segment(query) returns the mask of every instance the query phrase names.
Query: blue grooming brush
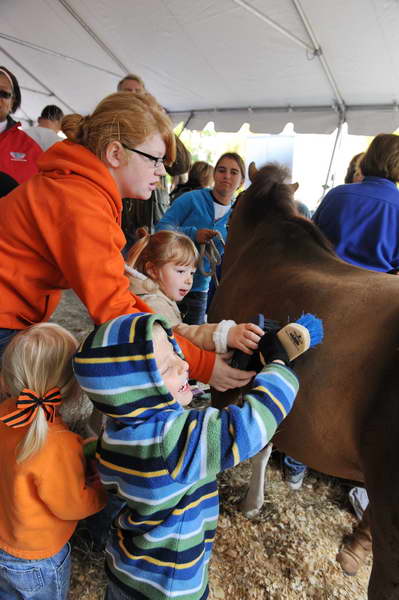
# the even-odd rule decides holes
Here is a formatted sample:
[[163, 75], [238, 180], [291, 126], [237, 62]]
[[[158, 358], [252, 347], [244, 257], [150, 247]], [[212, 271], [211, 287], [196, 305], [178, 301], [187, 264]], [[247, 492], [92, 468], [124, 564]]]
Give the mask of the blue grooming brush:
[[321, 319], [310, 313], [305, 313], [295, 322], [289, 323], [277, 332], [277, 337], [287, 353], [290, 362], [296, 358], [301, 354], [310, 348], [322, 342], [324, 335], [323, 324]]

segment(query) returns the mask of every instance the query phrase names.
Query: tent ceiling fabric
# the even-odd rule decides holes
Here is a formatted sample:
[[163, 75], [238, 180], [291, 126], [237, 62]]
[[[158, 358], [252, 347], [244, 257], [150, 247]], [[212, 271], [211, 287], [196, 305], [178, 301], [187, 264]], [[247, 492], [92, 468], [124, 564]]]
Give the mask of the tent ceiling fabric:
[[56, 103], [67, 112], [89, 113], [100, 99], [115, 90], [118, 80], [130, 70], [144, 79], [148, 90], [167, 108], [175, 122], [190, 119], [189, 128], [201, 128], [212, 119], [217, 130], [236, 130], [245, 122], [249, 122], [253, 131], [272, 133], [280, 132], [288, 121], [293, 121], [296, 132], [329, 133], [335, 129], [340, 119], [347, 119], [350, 133], [369, 134], [393, 130], [399, 126], [399, 4], [397, 0], [113, 0], [2, 0], [0, 4], [0, 62], [14, 72], [23, 88], [22, 117], [35, 120], [45, 104]]

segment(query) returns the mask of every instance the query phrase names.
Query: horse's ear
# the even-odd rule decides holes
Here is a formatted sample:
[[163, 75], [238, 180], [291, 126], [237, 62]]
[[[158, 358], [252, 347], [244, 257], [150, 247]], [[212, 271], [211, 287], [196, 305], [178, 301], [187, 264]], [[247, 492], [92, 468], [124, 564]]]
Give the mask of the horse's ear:
[[256, 167], [255, 162], [252, 161], [249, 166], [248, 169], [248, 173], [250, 181], [253, 182], [258, 172], [257, 168]]
[[292, 194], [294, 194], [297, 190], [299, 188], [299, 184], [297, 181], [296, 183], [288, 184], [292, 191]]

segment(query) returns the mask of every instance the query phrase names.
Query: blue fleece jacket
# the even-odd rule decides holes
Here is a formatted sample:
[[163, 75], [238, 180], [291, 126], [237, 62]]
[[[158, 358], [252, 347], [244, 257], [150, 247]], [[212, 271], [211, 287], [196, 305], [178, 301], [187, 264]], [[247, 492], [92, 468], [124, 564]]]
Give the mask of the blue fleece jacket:
[[370, 270], [386, 272], [399, 267], [399, 191], [394, 183], [384, 178], [368, 176], [360, 183], [343, 185], [335, 187], [327, 194], [314, 215], [313, 219], [328, 239], [332, 242], [339, 257], [345, 261]]
[[153, 326], [159, 322], [166, 330], [169, 341], [177, 355], [181, 353], [165, 320], [159, 315], [139, 313], [121, 316], [97, 328], [83, 343], [74, 359], [74, 371], [81, 387], [87, 392], [97, 409], [107, 415], [105, 429], [97, 446], [98, 467], [102, 483], [109, 492], [116, 494], [127, 503], [116, 519], [106, 550], [106, 569], [108, 575], [127, 596], [139, 600], [205, 600], [208, 596], [208, 569], [219, 512], [219, 503], [216, 479], [218, 473], [254, 455], [267, 444], [280, 423], [291, 409], [298, 390], [298, 381], [292, 370], [280, 364], [270, 363], [256, 376], [241, 406], [231, 405], [222, 410], [209, 407], [203, 410], [185, 409], [169, 394], [158, 369], [153, 343]]
[[[204, 188], [186, 193], [177, 198], [156, 226], [156, 231], [168, 229], [169, 230], [178, 230], [190, 237], [197, 245], [196, 238], [197, 231], [204, 228], [218, 230], [226, 241], [227, 236], [227, 225], [231, 212], [231, 208], [221, 219], [215, 220], [214, 202], [211, 190], [207, 188]], [[209, 287], [210, 278], [203, 275], [197, 270], [194, 277], [192, 291], [207, 291]], [[213, 238], [220, 253], [222, 255], [224, 250], [220, 241], [216, 238]], [[205, 259], [204, 266], [207, 271], [209, 270], [209, 263]]]

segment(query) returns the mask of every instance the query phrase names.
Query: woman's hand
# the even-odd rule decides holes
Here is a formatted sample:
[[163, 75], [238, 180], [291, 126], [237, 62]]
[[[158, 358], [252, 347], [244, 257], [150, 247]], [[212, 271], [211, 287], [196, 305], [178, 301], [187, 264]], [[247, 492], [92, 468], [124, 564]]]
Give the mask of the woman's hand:
[[236, 348], [247, 354], [251, 354], [257, 349], [260, 338], [264, 335], [264, 331], [260, 327], [253, 323], [243, 323], [230, 328], [227, 338], [227, 345], [231, 348]]
[[203, 228], [205, 229], [199, 229], [196, 234], [196, 241], [199, 243], [204, 243], [208, 241], [214, 237], [218, 232], [214, 230]]
[[232, 352], [224, 354], [217, 354], [209, 384], [217, 390], [222, 392], [231, 389], [242, 387], [248, 384], [252, 378], [256, 375], [256, 371], [244, 371], [231, 367], [227, 361], [231, 358]]

